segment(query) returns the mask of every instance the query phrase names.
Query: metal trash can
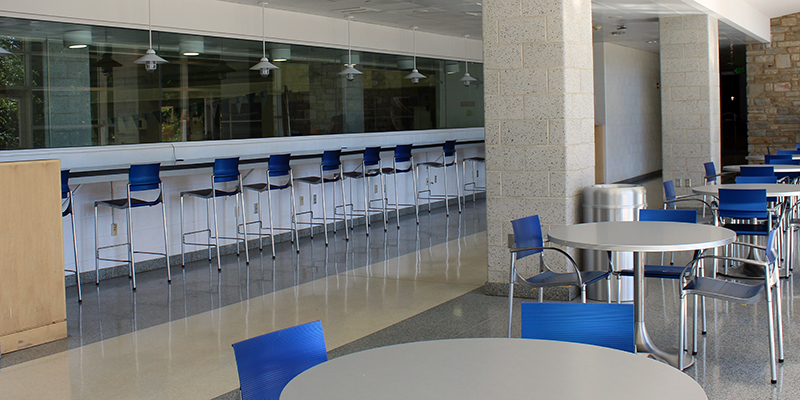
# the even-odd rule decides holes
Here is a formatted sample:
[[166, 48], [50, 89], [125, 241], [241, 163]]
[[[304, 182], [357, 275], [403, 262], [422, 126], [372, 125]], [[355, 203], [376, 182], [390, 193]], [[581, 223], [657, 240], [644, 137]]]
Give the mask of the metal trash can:
[[[585, 188], [583, 192], [583, 222], [628, 221], [638, 220], [638, 211], [646, 207], [646, 191], [643, 186], [628, 184], [602, 184]], [[607, 252], [583, 250], [581, 267], [585, 270], [606, 270], [608, 263]], [[617, 293], [617, 283], [612, 277], [611, 288], [611, 300], [616, 301], [619, 295], [620, 301], [633, 301], [633, 277], [622, 277], [621, 293]], [[614, 269], [633, 269], [633, 252], [616, 252], [612, 254]], [[587, 297], [596, 300], [607, 301], [609, 296], [605, 284], [596, 283], [587, 287]]]

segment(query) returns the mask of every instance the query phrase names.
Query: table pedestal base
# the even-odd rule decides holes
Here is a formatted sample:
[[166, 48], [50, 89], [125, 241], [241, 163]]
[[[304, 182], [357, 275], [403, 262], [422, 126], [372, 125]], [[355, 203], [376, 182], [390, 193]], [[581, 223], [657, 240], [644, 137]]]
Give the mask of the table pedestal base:
[[678, 368], [681, 354], [684, 358], [683, 365], [684, 369], [693, 365], [695, 361], [694, 356], [689, 352], [670, 349], [671, 350], [666, 350], [656, 347], [652, 342], [645, 328], [644, 322], [635, 322], [635, 341], [637, 352], [649, 353], [653, 356], [666, 362], [676, 368]]

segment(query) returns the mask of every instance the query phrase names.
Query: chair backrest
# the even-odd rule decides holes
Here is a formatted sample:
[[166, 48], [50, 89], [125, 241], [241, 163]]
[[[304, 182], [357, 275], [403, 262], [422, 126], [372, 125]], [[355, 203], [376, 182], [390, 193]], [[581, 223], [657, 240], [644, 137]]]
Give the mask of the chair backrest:
[[[543, 239], [539, 215], [530, 216], [511, 221], [514, 235], [515, 248], [539, 247], [543, 247]], [[534, 254], [541, 253], [543, 250], [529, 250], [516, 253], [517, 260]]]
[[737, 184], [772, 184], [777, 183], [778, 179], [775, 175], [770, 176], [737, 176], [735, 179]]
[[268, 172], [270, 177], [276, 177], [285, 176], [289, 174], [290, 168], [290, 162], [291, 158], [290, 154], [278, 154], [274, 155], [270, 155], [268, 162]]
[[327, 354], [321, 322], [316, 321], [301, 325], [265, 334], [233, 344], [240, 383], [242, 400], [257, 399], [278, 399], [281, 392], [291, 379], [308, 369], [327, 360]]
[[791, 158], [782, 158], [780, 159], [772, 159], [766, 164], [770, 165], [800, 165], [800, 160], [795, 160]]
[[778, 154], [774, 154], [774, 155], [769, 154], [765, 155], [765, 163], [768, 164], [773, 160], [783, 160], [787, 159], [791, 160], [793, 155], [789, 154], [782, 154], [779, 152]]
[[234, 157], [232, 158], [215, 159], [213, 170], [214, 182], [218, 183], [239, 180], [239, 157]]
[[639, 209], [639, 221], [657, 221], [674, 222], [697, 223], [697, 210], [681, 209]]
[[131, 165], [129, 173], [129, 183], [130, 191], [141, 191], [158, 189], [161, 181], [159, 175], [160, 167], [160, 163], [155, 163], [151, 164], [137, 164]]
[[538, 339], [580, 343], [611, 348], [629, 352], [635, 352], [634, 331], [634, 311], [633, 304], [593, 303], [536, 303], [524, 302], [521, 306], [521, 337], [528, 339]]
[[410, 144], [406, 145], [397, 145], [395, 149], [394, 156], [394, 160], [396, 163], [407, 162], [411, 161], [412, 153], [411, 155], [412, 145]]
[[773, 229], [769, 232], [766, 247], [766, 253], [767, 261], [771, 264], [775, 263], [777, 259], [777, 255], [774, 248], [775, 244], [775, 238], [777, 229]]
[[64, 199], [68, 197], [70, 190], [68, 183], [69, 179], [69, 170], [62, 170], [61, 173], [61, 198]]
[[323, 152], [321, 165], [323, 171], [332, 171], [340, 169], [341, 162], [340, 159], [341, 154], [341, 150], [330, 150]]
[[674, 186], [674, 184], [673, 180], [663, 181], [664, 195], [665, 202], [666, 201], [675, 200], [677, 197]]
[[764, 218], [768, 217], [766, 189], [719, 189], [718, 194], [719, 200], [719, 204], [718, 208], [720, 217], [725, 217], [737, 219]]
[[705, 175], [705, 179], [706, 183], [715, 182], [716, 182], [717, 178], [717, 174], [715, 166], [713, 162], [705, 162], [704, 165]]
[[773, 176], [775, 175], [774, 171], [774, 167], [766, 165], [759, 166], [742, 166], [740, 169], [740, 176]]
[[795, 155], [800, 154], [800, 149], [796, 150], [777, 150], [776, 153], [778, 155]]
[[452, 140], [450, 141], [445, 141], [444, 146], [443, 144], [443, 149], [445, 157], [452, 157], [455, 153], [456, 140]]
[[381, 147], [368, 147], [364, 149], [363, 162], [365, 166], [374, 166], [380, 164], [380, 157]]

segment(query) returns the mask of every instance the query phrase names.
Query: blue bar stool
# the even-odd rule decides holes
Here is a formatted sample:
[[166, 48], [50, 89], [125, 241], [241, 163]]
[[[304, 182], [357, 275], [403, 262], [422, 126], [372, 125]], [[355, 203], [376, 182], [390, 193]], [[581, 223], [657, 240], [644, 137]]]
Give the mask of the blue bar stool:
[[73, 270], [65, 269], [66, 271], [74, 273], [76, 277], [78, 294], [78, 302], [81, 303], [82, 299], [81, 283], [78, 265], [79, 261], [75, 224], [73, 204], [73, 194], [68, 184], [69, 176], [69, 170], [61, 170], [61, 187], [62, 209], [62, 218], [69, 215], [70, 219], [74, 254], [75, 266]]
[[[398, 145], [395, 149], [391, 167], [381, 168], [381, 173], [385, 175], [393, 175], [394, 185], [394, 196], [395, 202], [390, 204], [386, 198], [386, 207], [394, 207], [396, 212], [397, 228], [400, 229], [400, 217], [399, 210], [400, 206], [414, 206], [415, 210], [416, 224], [419, 225], [417, 180], [418, 176], [417, 172], [414, 167], [413, 155], [411, 154], [412, 147], [411, 143], [406, 145]], [[414, 203], [399, 203], [398, 187], [399, 189], [397, 178], [398, 174], [408, 173], [412, 173], [412, 179]]]
[[[309, 201], [309, 209], [306, 211], [295, 212], [295, 216], [309, 214], [309, 220], [306, 222], [295, 221], [295, 224], [305, 224], [310, 226], [311, 230], [311, 238], [313, 238], [313, 226], [318, 225], [323, 226], [326, 247], [328, 245], [327, 222], [328, 224], [325, 190], [325, 183], [334, 183], [333, 188], [333, 232], [336, 233], [336, 207], [345, 207], [345, 214], [347, 204], [343, 182], [342, 168], [340, 158], [341, 154], [341, 150], [332, 150], [323, 152], [319, 175], [302, 177], [293, 179], [294, 182], [302, 183], [308, 185]], [[314, 217], [312, 195], [312, 186], [320, 185], [321, 191], [322, 208], [323, 218]], [[340, 182], [342, 202], [340, 206], [336, 206], [336, 182]], [[347, 217], [342, 217], [345, 229], [346, 240], [349, 240], [349, 230], [347, 224]]]
[[[455, 140], [444, 142], [442, 154], [434, 161], [416, 163], [417, 175], [419, 177], [419, 169], [424, 166], [426, 170], [426, 189], [418, 191], [418, 200], [424, 199], [428, 200], [428, 211], [430, 214], [430, 201], [444, 199], [446, 211], [446, 215], [449, 216], [449, 199], [454, 197], [458, 202], [458, 210], [461, 214], [461, 201], [459, 193], [460, 187], [457, 154], [455, 148]], [[433, 194], [431, 187], [431, 170], [431, 169], [434, 168], [441, 169], [443, 173], [444, 194]], [[456, 182], [456, 193], [452, 196], [448, 191], [447, 177], [449, 168], [454, 169]], [[426, 197], [421, 197], [422, 193], [427, 193]]]
[[[235, 240], [237, 245], [237, 255], [240, 255], [239, 242], [244, 244], [246, 256], [246, 263], [249, 263], [249, 252], [247, 244], [247, 237], [244, 201], [242, 194], [242, 181], [239, 169], [239, 157], [232, 158], [216, 159], [214, 163], [211, 179], [211, 188], [180, 192], [181, 229], [181, 243], [182, 263], [185, 267], [185, 245], [202, 246], [208, 247], [209, 251], [208, 259], [211, 260], [213, 248], [217, 249], [216, 254], [218, 270], [221, 270], [221, 257], [219, 245], [219, 239]], [[206, 200], [206, 215], [208, 215], [208, 205], [210, 199], [213, 209], [214, 230], [209, 226], [210, 218], [206, 217], [207, 227], [200, 230], [185, 232], [184, 227], [184, 196], [190, 196]], [[236, 230], [236, 237], [224, 237], [219, 232], [217, 198], [234, 196], [239, 205], [239, 212], [236, 216], [235, 226]], [[197, 234], [207, 232], [207, 243], [186, 242], [186, 236]], [[229, 191], [217, 187], [229, 182], [236, 182], [237, 186]], [[242, 220], [244, 234], [240, 239], [239, 235], [240, 216]], [[213, 238], [214, 243], [210, 244]]]
[[[259, 230], [253, 235], [258, 235], [260, 248], [263, 249], [263, 236], [269, 236], [271, 243], [273, 260], [276, 257], [274, 235], [274, 231], [287, 231], [291, 232], [291, 241], [296, 244], [299, 239], [295, 222], [296, 220], [296, 208], [294, 190], [292, 183], [293, 177], [290, 165], [291, 154], [282, 154], [278, 155], [270, 155], [268, 162], [268, 167], [266, 173], [266, 183], [260, 183], [243, 185], [245, 189], [256, 192], [258, 200], [258, 221], [249, 222], [252, 224], [257, 224]], [[274, 226], [273, 209], [273, 201], [272, 192], [284, 190], [289, 188], [291, 197], [291, 227], [278, 227]], [[268, 234], [264, 233], [264, 224], [262, 216], [261, 195], [262, 192], [267, 192], [269, 221]], [[299, 246], [297, 246], [297, 252], [299, 252]]]
[[[352, 209], [353, 213], [346, 215], [351, 217], [360, 216], [364, 216], [367, 227], [371, 226], [370, 219], [371, 213], [382, 212], [384, 223], [384, 231], [387, 231], [387, 216], [385, 186], [384, 178], [381, 169], [380, 147], [369, 147], [364, 150], [362, 163], [354, 171], [347, 171], [343, 173], [344, 177], [349, 180], [352, 179], [362, 180], [364, 195], [364, 209]], [[373, 184], [373, 179], [379, 179], [379, 183], [374, 186], [381, 189], [381, 198], [373, 199], [372, 193], [369, 189]], [[380, 201], [380, 208], [373, 207], [373, 203]], [[350, 185], [352, 200], [352, 181]], [[366, 229], [366, 234], [369, 235], [369, 229]], [[377, 189], [373, 192], [377, 193]]]
[[[485, 157], [467, 157], [462, 160], [462, 175], [463, 188], [462, 188], [465, 198], [468, 192], [472, 193], [473, 203], [475, 202], [476, 197], [476, 193], [486, 191], [485, 180], [484, 181], [484, 185], [479, 185], [478, 180], [479, 164], [485, 164]], [[466, 176], [468, 168], [467, 168], [469, 164], [470, 177], [470, 181], [468, 181]], [[466, 204], [466, 197], [465, 202]]]
[[[133, 289], [136, 289], [134, 257], [135, 253], [159, 255], [165, 256], [167, 268], [168, 282], [171, 282], [168, 239], [166, 224], [167, 219], [164, 199], [162, 182], [159, 176], [160, 163], [131, 165], [125, 198], [98, 201], [94, 202], [96, 284], [99, 284], [99, 261], [125, 262], [129, 264], [129, 275], [132, 280]], [[152, 207], [161, 204], [164, 235], [164, 253], [135, 250], [133, 229], [132, 209], [140, 207]], [[98, 208], [102, 205], [114, 209], [125, 210], [127, 222], [127, 242], [125, 243], [102, 246], [98, 246]], [[100, 250], [127, 245], [129, 256], [128, 260], [105, 258], [100, 257]], [[132, 192], [152, 192], [158, 190], [158, 196], [153, 200], [142, 199], [132, 197]]]

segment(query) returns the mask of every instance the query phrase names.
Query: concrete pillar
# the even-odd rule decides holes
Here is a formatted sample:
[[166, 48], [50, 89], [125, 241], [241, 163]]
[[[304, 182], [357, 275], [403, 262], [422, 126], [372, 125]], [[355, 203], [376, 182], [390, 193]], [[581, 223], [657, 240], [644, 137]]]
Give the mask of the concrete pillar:
[[[676, 17], [660, 18], [661, 66], [663, 180], [681, 179], [684, 184], [690, 178], [692, 185], [701, 184], [704, 174], [703, 163], [713, 160], [719, 173], [720, 167], [720, 108], [718, 19], [705, 15], [688, 15]], [[688, 192], [688, 188], [678, 188], [684, 193]]]
[[[594, 183], [593, 83], [591, 9], [590, 0], [490, 0], [483, 3], [487, 208], [488, 260], [489, 266], [486, 292], [500, 294], [507, 291], [509, 264], [507, 234], [511, 233], [511, 220], [535, 214], [540, 215], [545, 233], [550, 225], [572, 224], [580, 220], [581, 189]], [[523, 268], [538, 268], [538, 263], [530, 263]]]

